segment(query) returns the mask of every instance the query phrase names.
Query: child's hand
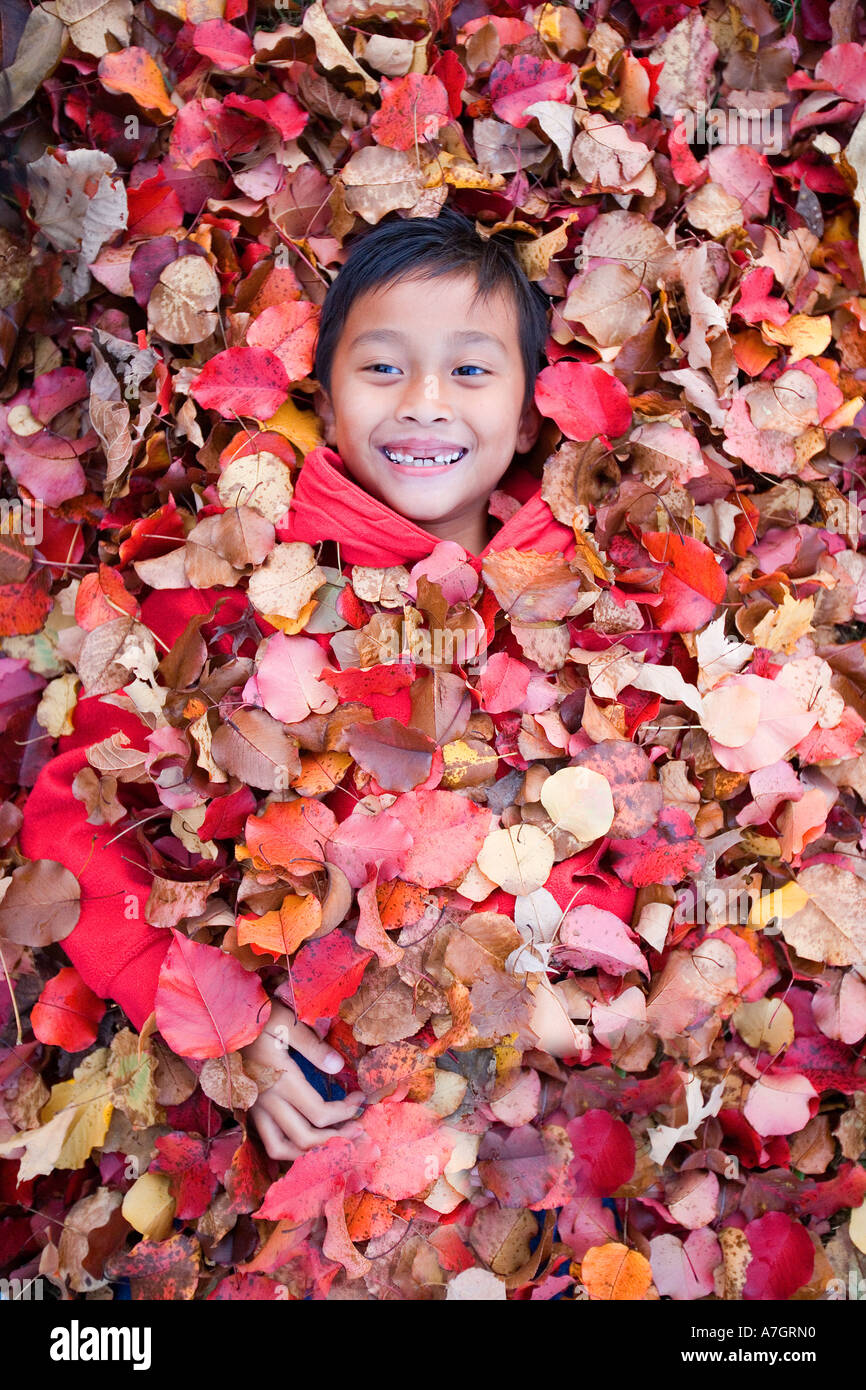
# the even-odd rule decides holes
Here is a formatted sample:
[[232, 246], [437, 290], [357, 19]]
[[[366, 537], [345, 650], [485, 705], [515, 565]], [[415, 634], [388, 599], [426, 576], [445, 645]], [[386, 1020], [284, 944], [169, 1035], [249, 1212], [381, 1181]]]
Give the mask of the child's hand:
[[275, 1001], [266, 1028], [254, 1042], [242, 1050], [243, 1055], [253, 1061], [282, 1072], [279, 1080], [259, 1095], [250, 1112], [268, 1155], [277, 1160], [296, 1159], [303, 1151], [324, 1143], [339, 1132], [331, 1125], [343, 1125], [355, 1116], [363, 1099], [362, 1092], [354, 1092], [341, 1101], [326, 1102], [308, 1082], [297, 1064], [289, 1055], [289, 1048], [295, 1049], [324, 1072], [333, 1074], [343, 1069], [343, 1059], [316, 1036], [312, 1030], [299, 1023], [291, 1010]]

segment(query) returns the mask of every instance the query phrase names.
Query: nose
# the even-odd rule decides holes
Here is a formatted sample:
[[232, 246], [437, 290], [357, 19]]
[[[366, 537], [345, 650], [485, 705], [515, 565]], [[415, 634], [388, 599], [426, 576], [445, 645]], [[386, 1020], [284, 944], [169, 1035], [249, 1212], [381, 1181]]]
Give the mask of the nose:
[[431, 425], [438, 422], [451, 421], [454, 417], [454, 412], [447, 399], [440, 377], [435, 373], [413, 373], [408, 377], [402, 393], [396, 418], [403, 421], [412, 422], [422, 425]]

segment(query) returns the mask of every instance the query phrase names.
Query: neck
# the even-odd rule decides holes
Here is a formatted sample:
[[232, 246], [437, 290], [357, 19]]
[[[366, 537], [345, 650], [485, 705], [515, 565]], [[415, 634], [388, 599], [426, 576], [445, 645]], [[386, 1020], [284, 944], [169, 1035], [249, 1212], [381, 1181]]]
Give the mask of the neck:
[[453, 541], [459, 544], [471, 555], [479, 555], [490, 539], [489, 517], [487, 512], [486, 499], [473, 510], [456, 516], [435, 521], [426, 521], [419, 523], [429, 532], [442, 541]]

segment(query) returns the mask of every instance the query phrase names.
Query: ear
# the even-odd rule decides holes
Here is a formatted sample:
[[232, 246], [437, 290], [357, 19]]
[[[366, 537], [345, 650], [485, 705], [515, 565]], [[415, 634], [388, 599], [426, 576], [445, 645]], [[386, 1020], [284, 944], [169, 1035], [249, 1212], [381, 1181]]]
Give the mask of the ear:
[[516, 444], [516, 453], [526, 453], [531, 449], [537, 440], [542, 424], [542, 418], [534, 402], [530, 403], [523, 412], [519, 423]]
[[314, 403], [315, 411], [322, 422], [325, 441], [331, 447], [336, 447], [336, 426], [334, 410], [330, 398], [323, 388], [319, 387], [314, 396]]

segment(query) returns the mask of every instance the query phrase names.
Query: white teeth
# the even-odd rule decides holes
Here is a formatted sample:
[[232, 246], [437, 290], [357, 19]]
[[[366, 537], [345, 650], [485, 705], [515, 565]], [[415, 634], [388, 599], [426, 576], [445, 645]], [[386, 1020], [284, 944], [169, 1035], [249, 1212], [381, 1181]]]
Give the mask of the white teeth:
[[431, 457], [420, 458], [413, 455], [401, 453], [385, 449], [384, 451], [391, 460], [401, 464], [419, 467], [431, 467], [456, 462], [462, 457], [465, 450], [458, 450], [452, 453], [441, 454]]

